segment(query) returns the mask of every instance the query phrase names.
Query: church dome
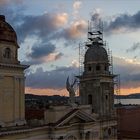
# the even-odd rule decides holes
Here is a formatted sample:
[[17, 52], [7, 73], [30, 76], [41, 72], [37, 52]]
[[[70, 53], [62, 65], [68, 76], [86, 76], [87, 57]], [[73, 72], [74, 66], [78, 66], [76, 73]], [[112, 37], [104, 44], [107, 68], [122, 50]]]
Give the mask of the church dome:
[[85, 63], [90, 62], [108, 62], [108, 57], [106, 49], [100, 46], [96, 45], [91, 45], [93, 46], [90, 46], [86, 52], [85, 57]]
[[17, 44], [17, 38], [16, 33], [13, 28], [12, 28], [10, 24], [8, 24], [5, 20], [5, 16], [4, 15], [0, 15], [0, 41], [12, 42], [13, 43]]

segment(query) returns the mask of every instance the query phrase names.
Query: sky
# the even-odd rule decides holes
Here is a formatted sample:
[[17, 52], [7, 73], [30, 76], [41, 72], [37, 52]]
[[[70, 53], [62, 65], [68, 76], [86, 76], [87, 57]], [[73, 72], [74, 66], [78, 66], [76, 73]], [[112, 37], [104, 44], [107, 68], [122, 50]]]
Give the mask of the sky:
[[120, 74], [121, 84], [121, 94], [140, 93], [140, 59], [139, 55], [140, 51], [140, 43], [139, 39], [140, 29], [140, 7], [139, 9], [140, 1], [138, 0], [75, 0], [6, 0], [0, 0], [0, 14], [4, 14], [8, 23], [10, 23], [17, 33], [18, 39], [18, 43], [20, 46], [18, 58], [22, 64], [30, 65], [30, 68], [26, 70], [26, 85], [25, 92], [28, 93], [44, 95], [52, 95], [56, 94], [61, 95], [68, 95], [65, 86], [67, 77], [70, 76], [72, 81], [73, 77], [79, 74], [79, 43], [87, 41], [87, 35], [88, 21], [101, 19], [104, 24], [104, 40], [107, 41], [107, 47], [109, 47], [112, 52], [113, 58], [113, 68], [114, 74]]

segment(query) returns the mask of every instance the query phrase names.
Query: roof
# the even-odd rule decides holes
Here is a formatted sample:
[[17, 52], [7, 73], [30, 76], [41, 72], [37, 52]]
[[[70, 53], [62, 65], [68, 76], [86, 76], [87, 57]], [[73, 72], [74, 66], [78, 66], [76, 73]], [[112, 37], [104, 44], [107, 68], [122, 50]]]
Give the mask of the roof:
[[8, 24], [5, 20], [5, 16], [4, 15], [0, 15], [0, 41], [12, 42], [13, 43], [17, 44], [17, 37], [16, 33], [10, 24]]
[[91, 46], [90, 46], [86, 52], [85, 57], [85, 63], [92, 62], [108, 62], [108, 57], [106, 49], [104, 47], [97, 45], [93, 45]]
[[78, 118], [78, 119], [83, 121], [84, 122], [95, 122], [95, 120], [91, 115], [84, 112], [79, 109], [74, 109], [72, 110], [65, 115], [56, 122], [54, 124], [55, 127], [63, 126], [65, 124], [69, 122], [74, 118]]

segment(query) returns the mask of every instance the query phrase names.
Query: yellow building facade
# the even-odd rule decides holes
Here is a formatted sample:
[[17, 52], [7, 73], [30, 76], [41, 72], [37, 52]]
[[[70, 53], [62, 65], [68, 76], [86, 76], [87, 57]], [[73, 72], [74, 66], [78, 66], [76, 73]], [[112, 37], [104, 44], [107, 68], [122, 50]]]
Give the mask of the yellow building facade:
[[24, 75], [24, 71], [28, 66], [23, 65], [22, 66], [18, 60], [18, 54], [17, 52], [19, 47], [17, 43], [17, 37], [15, 32], [13, 28], [5, 21], [5, 17], [2, 15], [0, 15], [0, 127], [14, 126], [23, 125], [26, 123], [25, 118], [24, 96], [24, 82], [25, 78]]

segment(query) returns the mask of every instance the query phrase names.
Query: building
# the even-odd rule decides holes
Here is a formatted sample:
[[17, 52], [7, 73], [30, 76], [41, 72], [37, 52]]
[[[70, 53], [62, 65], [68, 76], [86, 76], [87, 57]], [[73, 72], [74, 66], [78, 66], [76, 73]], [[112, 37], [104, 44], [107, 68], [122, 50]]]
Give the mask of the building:
[[12, 27], [5, 21], [5, 17], [2, 15], [0, 15], [0, 126], [3, 127], [12, 126], [23, 125], [26, 123], [25, 118], [24, 99], [24, 81], [25, 79], [24, 74], [24, 70], [28, 67], [24, 65], [23, 64], [22, 66], [18, 60], [18, 53], [17, 53], [19, 46], [18, 46], [16, 33]]
[[111, 65], [107, 51], [104, 47], [104, 43], [102, 37], [103, 36], [102, 31], [89, 27], [88, 37], [89, 41], [85, 44], [88, 48], [85, 53], [84, 58], [84, 70], [82, 74], [78, 76], [80, 84], [79, 91], [80, 89], [80, 97], [81, 101], [79, 106], [63, 106], [57, 107], [53, 106], [48, 109], [45, 113], [45, 123], [49, 125], [50, 129], [50, 138], [54, 139], [75, 140], [97, 140], [104, 139], [113, 140], [117, 138], [117, 124], [116, 111], [114, 108], [114, 79], [115, 75], [110, 70]]
[[[42, 115], [38, 117], [41, 119], [41, 124], [38, 125], [39, 121], [33, 120], [35, 128], [29, 126], [25, 130], [25, 127], [19, 129], [15, 129], [11, 131], [0, 132], [0, 136], [4, 139], [24, 139], [29, 140], [33, 139], [60, 140], [102, 140], [104, 139], [109, 140], [113, 140], [117, 139], [117, 124], [115, 111], [113, 107], [114, 101], [113, 95], [114, 93], [113, 81], [114, 75], [111, 73], [109, 68], [110, 66], [108, 55], [106, 50], [103, 45], [102, 32], [100, 31], [89, 31], [88, 34], [90, 34], [88, 45], [86, 42], [86, 44], [88, 47], [84, 57], [84, 71], [81, 75], [77, 76], [80, 82], [80, 97], [81, 101], [78, 105], [74, 102], [63, 105], [55, 106], [57, 105], [52, 105], [44, 111], [44, 119], [42, 120]], [[1, 126], [8, 126], [21, 125], [25, 124], [24, 113], [24, 75], [23, 71], [28, 67], [20, 64], [20, 63], [17, 59], [17, 50], [18, 48], [16, 34], [12, 27], [6, 22], [4, 16], [0, 16], [0, 30], [2, 30], [2, 36], [0, 36], [0, 49], [1, 55], [0, 72], [1, 76], [0, 93], [2, 98], [0, 101], [1, 106], [0, 113]], [[73, 86], [70, 86], [72, 94], [74, 94]], [[1, 109], [5, 106], [5, 110]]]
[[[108, 137], [111, 131], [113, 132], [118, 130], [116, 126], [117, 122], [116, 117], [116, 112], [114, 108], [114, 79], [115, 75], [113, 74], [111, 70], [111, 66], [112, 66], [109, 54], [105, 48], [105, 43], [103, 40], [103, 33], [99, 22], [98, 29], [91, 21], [88, 33], [88, 40], [86, 44], [87, 48], [84, 58], [84, 71], [80, 77], [79, 75], [80, 83], [80, 92], [81, 104], [84, 105], [91, 105], [92, 109], [92, 112], [99, 115], [99, 120], [101, 123], [108, 124], [108, 127], [107, 125], [101, 129], [103, 129], [102, 135], [103, 133], [103, 138], [107, 136], [106, 131], [108, 132]], [[116, 121], [116, 124], [112, 123], [112, 122]]]
[[117, 109], [118, 117], [118, 130], [119, 134], [118, 137], [120, 140], [127, 139], [140, 139], [140, 120], [139, 122], [140, 118], [140, 106], [123, 106], [125, 107], [121, 107]]

